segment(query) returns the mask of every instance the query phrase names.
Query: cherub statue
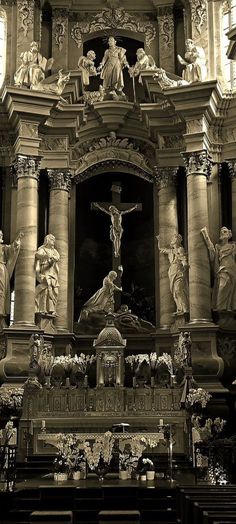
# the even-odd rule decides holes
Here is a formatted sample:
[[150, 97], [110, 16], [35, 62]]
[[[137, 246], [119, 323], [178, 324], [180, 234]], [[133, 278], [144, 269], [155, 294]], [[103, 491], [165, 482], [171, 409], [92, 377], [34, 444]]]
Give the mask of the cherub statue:
[[91, 51], [88, 51], [86, 56], [82, 56], [79, 58], [78, 65], [79, 70], [81, 70], [82, 74], [82, 78], [83, 86], [88, 86], [90, 82], [89, 78], [91, 77], [89, 76], [96, 76], [97, 72], [96, 68], [94, 64], [94, 60], [96, 59], [96, 55], [94, 51], [90, 50]]
[[205, 53], [203, 48], [195, 45], [192, 39], [186, 39], [186, 45], [185, 60], [178, 54], [178, 59], [181, 65], [186, 66], [182, 73], [182, 78], [186, 81], [190, 83], [197, 82], [201, 82], [205, 81], [207, 77], [207, 73]]
[[20, 87], [24, 86], [31, 87], [40, 83], [45, 79], [45, 72], [51, 69], [54, 60], [52, 57], [48, 60], [39, 53], [39, 47], [37, 42], [33, 41], [30, 45], [30, 50], [20, 54], [21, 63], [14, 76], [14, 81], [16, 86]]
[[201, 233], [208, 249], [210, 260], [214, 266], [214, 283], [212, 299], [212, 308], [219, 311], [235, 311], [236, 309], [236, 242], [229, 242], [232, 237], [232, 232], [226, 227], [222, 227], [220, 231], [220, 236], [219, 243], [214, 246], [210, 239], [206, 228], [201, 229]]
[[182, 236], [176, 233], [171, 240], [169, 248], [164, 248], [160, 246], [160, 239], [157, 235], [158, 247], [161, 253], [168, 255], [169, 263], [170, 263], [168, 273], [170, 284], [170, 289], [176, 305], [177, 309], [177, 313], [184, 313], [189, 312], [189, 299], [188, 280], [187, 275], [188, 263], [186, 253], [182, 245]]
[[156, 69], [156, 65], [154, 60], [152, 56], [151, 55], [147, 55], [143, 48], [139, 48], [136, 53], [137, 59], [137, 63], [136, 61], [135, 65], [129, 68], [129, 73], [131, 77], [141, 75], [139, 74], [143, 71], [150, 70], [154, 70]]

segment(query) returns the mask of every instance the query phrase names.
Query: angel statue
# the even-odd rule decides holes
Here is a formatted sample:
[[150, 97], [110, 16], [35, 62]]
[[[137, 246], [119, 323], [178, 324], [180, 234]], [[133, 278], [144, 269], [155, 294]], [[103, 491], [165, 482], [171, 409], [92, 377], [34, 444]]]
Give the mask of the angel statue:
[[103, 81], [103, 88], [111, 94], [116, 93], [121, 95], [124, 86], [123, 73], [123, 68], [125, 67], [129, 68], [128, 62], [126, 58], [126, 49], [123, 48], [116, 45], [116, 41], [114, 37], [110, 36], [108, 40], [109, 49], [105, 51], [102, 61], [97, 69], [97, 72], [100, 73], [100, 76]]
[[[88, 317], [89, 313], [96, 312], [106, 312], [104, 313], [114, 312], [115, 301], [114, 296], [115, 292], [121, 292], [123, 288], [116, 286], [115, 281], [118, 276], [117, 272], [112, 270], [108, 274], [104, 279], [102, 287], [83, 305], [80, 316], [79, 320]], [[119, 265], [118, 269], [121, 277], [123, 271], [123, 267]]]
[[138, 76], [142, 71], [151, 70], [156, 70], [156, 65], [154, 60], [152, 56], [151, 55], [147, 55], [143, 48], [139, 48], [136, 53], [137, 59], [137, 61], [134, 66], [130, 67], [129, 69], [129, 73], [131, 77]]
[[207, 73], [205, 53], [203, 48], [195, 45], [192, 39], [187, 39], [185, 45], [186, 45], [185, 60], [178, 54], [178, 59], [181, 65], [186, 66], [182, 73], [182, 79], [190, 83], [195, 82], [201, 82], [205, 81], [207, 77]]
[[160, 246], [160, 241], [159, 236], [157, 236], [158, 244], [159, 249], [162, 254], [168, 255], [169, 263], [169, 268], [168, 273], [170, 284], [170, 289], [177, 308], [177, 313], [184, 313], [189, 312], [189, 300], [188, 283], [187, 272], [188, 266], [187, 257], [184, 249], [182, 245], [182, 236], [176, 233], [173, 237], [168, 248], [164, 248]]
[[14, 76], [14, 81], [16, 86], [19, 87], [26, 86], [31, 88], [32, 86], [40, 84], [45, 78], [45, 72], [50, 70], [52, 67], [54, 61], [53, 57], [48, 60], [39, 53], [39, 47], [37, 42], [33, 41], [30, 45], [30, 50], [20, 54], [21, 63]]
[[96, 55], [94, 51], [90, 50], [91, 51], [88, 51], [86, 56], [82, 56], [79, 58], [78, 65], [79, 70], [81, 70], [82, 74], [82, 80], [83, 86], [88, 86], [90, 82], [89, 78], [91, 77], [89, 76], [96, 76], [97, 72], [96, 68], [94, 64], [94, 60], [96, 59]]

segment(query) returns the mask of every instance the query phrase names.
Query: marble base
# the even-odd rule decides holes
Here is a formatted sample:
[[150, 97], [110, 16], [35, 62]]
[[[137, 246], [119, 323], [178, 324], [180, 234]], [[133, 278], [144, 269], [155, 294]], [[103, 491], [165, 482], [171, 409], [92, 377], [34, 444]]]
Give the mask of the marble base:
[[35, 317], [35, 321], [39, 329], [43, 331], [48, 334], [56, 334], [57, 332], [57, 330], [54, 324], [54, 322], [56, 317], [55, 315], [40, 313], [36, 313]]

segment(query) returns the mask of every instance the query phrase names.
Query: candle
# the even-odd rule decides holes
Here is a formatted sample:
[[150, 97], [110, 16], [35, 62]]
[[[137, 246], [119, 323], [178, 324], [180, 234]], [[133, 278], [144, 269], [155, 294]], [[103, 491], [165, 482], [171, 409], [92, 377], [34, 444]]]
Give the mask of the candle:
[[84, 387], [88, 387], [88, 377], [86, 374], [84, 377]]
[[136, 377], [134, 376], [132, 380], [133, 386], [134, 389], [136, 386]]
[[160, 419], [159, 421], [159, 425], [162, 426], [163, 426], [163, 419]]
[[46, 424], [45, 420], [42, 420], [41, 427], [43, 429], [45, 429], [46, 425]]

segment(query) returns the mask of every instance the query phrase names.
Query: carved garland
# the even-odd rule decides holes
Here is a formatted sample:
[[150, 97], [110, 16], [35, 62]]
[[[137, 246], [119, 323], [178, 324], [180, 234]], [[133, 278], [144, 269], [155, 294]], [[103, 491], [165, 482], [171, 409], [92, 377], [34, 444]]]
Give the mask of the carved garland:
[[53, 35], [55, 42], [56, 46], [58, 47], [59, 51], [62, 51], [64, 42], [67, 35], [67, 29], [68, 11], [65, 9], [54, 9], [53, 12]]
[[20, 31], [22, 31], [24, 36], [27, 36], [28, 32], [33, 29], [34, 15], [34, 0], [18, 0], [17, 5], [19, 17], [19, 27]]
[[207, 20], [207, 7], [206, 0], [190, 0], [191, 10], [191, 14], [192, 22], [199, 34], [201, 34], [203, 27]]
[[151, 42], [153, 41], [156, 35], [156, 31], [154, 25], [150, 22], [142, 22], [124, 10], [124, 8], [114, 8], [110, 9], [104, 9], [100, 12], [96, 14], [92, 21], [86, 22], [78, 22], [72, 27], [71, 34], [72, 39], [74, 40], [79, 49], [82, 45], [82, 36], [86, 34], [90, 34], [97, 31], [112, 29], [127, 29], [131, 31], [144, 34], [147, 47], [150, 47]]

